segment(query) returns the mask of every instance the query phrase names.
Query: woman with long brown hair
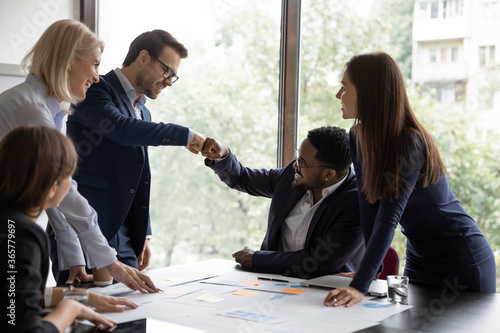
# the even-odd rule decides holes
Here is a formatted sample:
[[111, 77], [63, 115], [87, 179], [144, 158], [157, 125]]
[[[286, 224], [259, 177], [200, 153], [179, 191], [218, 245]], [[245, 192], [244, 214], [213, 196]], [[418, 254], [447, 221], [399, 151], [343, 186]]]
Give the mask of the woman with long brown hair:
[[366, 251], [359, 268], [349, 287], [330, 291], [324, 302], [327, 306], [354, 305], [362, 300], [371, 282], [375, 278], [393, 238], [396, 226], [400, 222], [402, 231], [407, 237], [406, 263], [404, 274], [410, 277], [410, 282], [445, 288], [447, 284], [464, 286], [465, 290], [495, 293], [496, 289], [496, 268], [492, 249], [473, 219], [469, 216], [452, 192], [446, 178], [445, 167], [438, 150], [429, 133], [416, 118], [409, 103], [403, 77], [395, 61], [386, 53], [378, 52], [354, 56], [345, 66], [341, 87], [336, 96], [341, 101], [343, 118], [356, 120], [350, 132], [350, 150], [356, 173], [360, 203], [361, 222], [365, 237]]

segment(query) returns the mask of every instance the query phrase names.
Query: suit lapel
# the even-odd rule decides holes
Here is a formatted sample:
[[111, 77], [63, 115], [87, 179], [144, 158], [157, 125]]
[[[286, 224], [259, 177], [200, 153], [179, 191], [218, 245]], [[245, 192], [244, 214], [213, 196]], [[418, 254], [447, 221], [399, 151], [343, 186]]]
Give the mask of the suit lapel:
[[108, 73], [105, 76], [106, 81], [112, 86], [117, 93], [122, 102], [126, 107], [128, 114], [125, 115], [127, 115], [133, 118], [136, 118], [134, 107], [133, 107], [116, 74], [113, 70]]
[[[135, 110], [128, 97], [116, 73], [112, 70], [112, 71], [108, 72], [105, 76], [106, 81], [111, 85], [125, 106], [128, 113], [124, 113], [124, 115], [128, 116], [135, 119], [137, 118]], [[142, 111], [143, 115], [143, 119], [148, 121], [152, 120], [148, 109], [144, 106]], [[143, 146], [139, 146], [142, 153], [144, 159], [148, 158], [147, 157], [147, 149]], [[120, 111], [124, 112], [125, 110], [120, 108]]]
[[143, 107], [143, 108], [141, 112], [143, 120], [151, 122], [151, 115], [149, 110], [144, 106]]

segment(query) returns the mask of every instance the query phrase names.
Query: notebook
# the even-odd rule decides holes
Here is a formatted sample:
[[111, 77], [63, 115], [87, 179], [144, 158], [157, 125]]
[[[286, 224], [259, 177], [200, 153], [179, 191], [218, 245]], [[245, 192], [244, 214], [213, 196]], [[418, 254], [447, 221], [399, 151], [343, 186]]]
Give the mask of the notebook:
[[[353, 278], [340, 276], [330, 275], [323, 276], [307, 280], [301, 282], [301, 285], [308, 287], [317, 287], [334, 289], [342, 287], [348, 287]], [[387, 280], [374, 280], [371, 284], [367, 293], [367, 295], [375, 296], [380, 297], [387, 295]]]

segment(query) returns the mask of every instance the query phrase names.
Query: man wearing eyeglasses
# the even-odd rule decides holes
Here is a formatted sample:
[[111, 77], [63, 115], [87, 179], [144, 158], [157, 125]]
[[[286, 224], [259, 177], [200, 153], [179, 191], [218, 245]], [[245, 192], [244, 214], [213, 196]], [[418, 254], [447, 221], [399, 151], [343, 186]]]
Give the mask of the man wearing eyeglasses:
[[179, 79], [178, 72], [181, 60], [188, 55], [187, 49], [168, 32], [161, 30], [153, 30], [140, 35], [132, 42], [121, 69], [117, 68], [100, 77], [100, 82], [88, 88], [86, 99], [74, 107], [74, 113], [68, 117], [67, 132], [73, 139], [78, 149], [79, 157], [78, 173], [74, 177], [78, 184], [79, 191], [98, 213], [100, 228], [110, 244], [117, 252], [117, 259], [142, 271], [149, 265], [150, 257], [149, 240], [151, 233], [149, 212], [150, 176], [147, 146], [184, 146], [193, 153], [200, 151], [205, 140], [204, 136], [180, 125], [152, 122], [150, 112], [145, 105], [147, 98], [156, 99], [163, 89], [170, 87]]
[[254, 251], [247, 247], [233, 254], [234, 259], [245, 268], [260, 272], [307, 278], [336, 273], [356, 271], [364, 251], [364, 242], [359, 219], [359, 204], [355, 176], [350, 167], [351, 161], [349, 155], [348, 139], [346, 131], [337, 127], [321, 127], [310, 131], [298, 150], [296, 158], [283, 168], [267, 170], [244, 167], [225, 145], [211, 138], [207, 138], [202, 154], [206, 157], [205, 164], [213, 170], [225, 184], [234, 189], [256, 196], [272, 198], [269, 212], [267, 231], [259, 251]]

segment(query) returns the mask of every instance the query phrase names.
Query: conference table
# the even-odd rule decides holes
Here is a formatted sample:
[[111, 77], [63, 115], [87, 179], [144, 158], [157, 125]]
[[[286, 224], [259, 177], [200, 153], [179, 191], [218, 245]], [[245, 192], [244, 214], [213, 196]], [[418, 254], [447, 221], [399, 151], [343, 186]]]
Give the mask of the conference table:
[[[451, 280], [445, 288], [435, 288], [409, 283], [409, 306], [388, 303], [385, 297], [379, 298], [367, 296], [362, 302], [350, 308], [328, 308], [322, 305], [327, 289], [305, 287], [300, 285], [301, 280], [269, 274], [247, 272], [231, 260], [213, 259], [148, 271], [155, 284], [162, 289], [161, 293], [144, 295], [127, 289], [123, 284], [117, 284], [104, 288], [91, 288], [93, 292], [125, 297], [139, 304], [139, 310], [127, 310], [121, 313], [108, 313], [104, 315], [120, 323], [114, 332], [277, 332], [285, 333], [300, 332], [432, 332], [500, 332], [500, 295], [471, 292], [464, 292], [462, 287]], [[71, 329], [73, 333], [102, 332], [84, 321]], [[277, 283], [286, 278], [286, 283]]]

